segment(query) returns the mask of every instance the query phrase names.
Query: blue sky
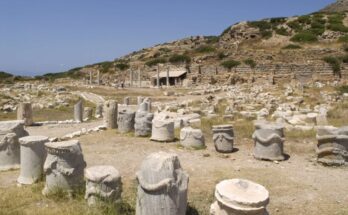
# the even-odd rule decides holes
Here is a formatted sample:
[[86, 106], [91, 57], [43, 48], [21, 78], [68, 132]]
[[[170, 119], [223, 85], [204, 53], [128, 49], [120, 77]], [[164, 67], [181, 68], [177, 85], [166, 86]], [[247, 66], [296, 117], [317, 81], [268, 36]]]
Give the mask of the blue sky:
[[96, 0], [0, 0], [0, 71], [6, 71], [20, 75], [36, 75], [51, 72], [65, 71], [71, 68], [113, 59], [145, 47], [194, 35], [218, 35], [227, 27], [234, 23], [245, 20], [255, 20], [263, 18], [307, 14], [318, 10], [335, 0], [183, 0]]

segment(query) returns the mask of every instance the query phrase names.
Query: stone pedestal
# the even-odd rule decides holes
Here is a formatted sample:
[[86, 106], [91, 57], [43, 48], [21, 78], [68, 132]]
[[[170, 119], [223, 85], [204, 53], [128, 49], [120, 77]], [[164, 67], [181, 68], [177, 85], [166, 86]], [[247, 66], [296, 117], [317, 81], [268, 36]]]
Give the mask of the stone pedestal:
[[234, 135], [233, 126], [231, 125], [216, 125], [215, 127], [214, 125], [212, 129], [213, 133], [213, 140], [215, 147], [216, 151], [220, 152], [225, 153], [233, 152], [234, 139]]
[[19, 138], [23, 137], [28, 135], [28, 132], [24, 130], [24, 122], [22, 121], [3, 121], [1, 122], [0, 123], [0, 171], [4, 171], [12, 169], [16, 169], [20, 167], [20, 149]]
[[104, 112], [104, 120], [105, 126], [109, 129], [113, 129], [117, 128], [117, 123], [118, 107], [118, 103], [114, 100], [109, 100], [104, 103], [104, 108], [103, 106]]
[[203, 148], [205, 147], [205, 143], [204, 136], [201, 130], [199, 129], [194, 129], [191, 127], [185, 127], [181, 129], [180, 134], [180, 142], [184, 147], [195, 148]]
[[348, 164], [348, 126], [344, 127], [338, 128], [331, 126], [320, 126], [317, 130], [317, 137], [316, 135], [318, 141], [316, 149], [317, 161], [325, 165], [334, 165], [338, 166], [341, 165]]
[[42, 178], [43, 172], [43, 167], [46, 156], [45, 143], [49, 142], [48, 137], [42, 136], [26, 136], [28, 137], [23, 137], [19, 139], [20, 145], [20, 158], [21, 162], [20, 171], [20, 175], [16, 182], [22, 184], [32, 184], [38, 181]]
[[166, 120], [154, 119], [152, 122], [152, 135], [150, 139], [154, 141], [165, 142], [169, 142], [174, 141], [175, 137], [174, 130], [174, 121], [170, 120]]
[[135, 119], [135, 126], [134, 124], [135, 130], [135, 136], [139, 136], [144, 137], [151, 135], [152, 127], [152, 121], [154, 117], [154, 114], [149, 112], [149, 108], [147, 103], [143, 102], [139, 107], [138, 111], [136, 112]]
[[136, 174], [137, 180], [139, 184], [138, 187], [136, 211], [136, 215], [185, 215], [186, 213], [187, 202], [188, 176], [182, 169], [177, 155], [163, 152], [155, 153], [148, 156], [143, 162], [140, 169]]
[[92, 119], [93, 115], [93, 108], [89, 107], [85, 107], [84, 110], [83, 114], [83, 118], [84, 120], [88, 120]]
[[21, 103], [18, 105], [17, 112], [17, 120], [23, 120], [25, 125], [28, 126], [32, 125], [33, 123], [32, 107], [31, 103]]
[[128, 110], [122, 110], [122, 111], [118, 113], [118, 117], [117, 121], [118, 127], [119, 132], [123, 133], [127, 133], [133, 131], [134, 131], [135, 116], [135, 112]]
[[108, 203], [115, 202], [121, 199], [122, 185], [121, 181], [121, 177], [118, 171], [112, 166], [94, 166], [85, 170], [86, 185], [86, 189], [85, 198], [87, 201], [89, 206], [94, 206], [99, 200], [104, 201]]
[[44, 171], [46, 175], [46, 183], [42, 194], [46, 195], [59, 189], [65, 190], [70, 193], [76, 189], [83, 185], [84, 169], [86, 166], [83, 156], [81, 148], [78, 140], [69, 140], [71, 141], [58, 142], [46, 143], [45, 145], [47, 152], [47, 156], [46, 160], [44, 164]]
[[98, 119], [103, 117], [103, 104], [102, 103], [98, 103], [96, 106], [95, 117], [96, 118]]
[[74, 107], [74, 120], [78, 122], [83, 122], [83, 105], [81, 100], [75, 104]]
[[265, 121], [255, 122], [255, 131], [252, 136], [252, 137], [255, 142], [254, 152], [254, 156], [256, 159], [265, 160], [279, 161], [285, 159], [283, 152], [283, 143], [285, 139], [283, 129], [284, 131], [284, 127], [282, 124], [265, 122]]
[[260, 185], [250, 181], [241, 179], [232, 179], [230, 180], [225, 180], [216, 185], [215, 195], [216, 201], [211, 205], [210, 214], [213, 215], [268, 215], [266, 208], [269, 202], [269, 193], [266, 188]]

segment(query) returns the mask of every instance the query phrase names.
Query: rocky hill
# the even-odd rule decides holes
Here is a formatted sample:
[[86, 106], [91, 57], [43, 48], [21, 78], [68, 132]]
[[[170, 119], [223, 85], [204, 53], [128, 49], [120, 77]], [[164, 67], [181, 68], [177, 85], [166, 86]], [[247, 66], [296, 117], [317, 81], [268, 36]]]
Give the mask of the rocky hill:
[[348, 11], [348, 0], [336, 0], [338, 1], [329, 5], [320, 11], [323, 12], [331, 13], [336, 12], [344, 12]]

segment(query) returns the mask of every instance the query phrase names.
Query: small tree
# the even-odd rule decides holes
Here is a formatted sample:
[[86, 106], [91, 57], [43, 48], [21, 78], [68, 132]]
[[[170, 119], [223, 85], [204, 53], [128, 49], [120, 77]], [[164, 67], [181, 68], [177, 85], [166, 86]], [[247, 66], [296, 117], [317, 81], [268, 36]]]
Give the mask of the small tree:
[[337, 57], [328, 56], [326, 57], [324, 57], [323, 60], [330, 65], [332, 69], [334, 74], [339, 76], [340, 79], [341, 77], [341, 63], [340, 59], [336, 58]]
[[232, 60], [228, 60], [221, 63], [221, 64], [223, 67], [228, 69], [229, 71], [230, 73], [231, 71], [231, 69], [236, 67], [240, 65], [241, 63], [238, 61]]

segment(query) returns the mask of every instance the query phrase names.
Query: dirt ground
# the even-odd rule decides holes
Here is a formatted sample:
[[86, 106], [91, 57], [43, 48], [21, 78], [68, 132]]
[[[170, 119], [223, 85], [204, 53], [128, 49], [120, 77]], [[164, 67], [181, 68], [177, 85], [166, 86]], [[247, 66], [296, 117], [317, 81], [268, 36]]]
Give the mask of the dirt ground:
[[[144, 158], [151, 153], [161, 151], [172, 152], [178, 154], [182, 167], [190, 175], [189, 190], [189, 206], [199, 214], [209, 214], [209, 208], [214, 199], [213, 195], [215, 184], [224, 179], [235, 178], [242, 178], [252, 180], [265, 186], [270, 191], [270, 203], [268, 207], [270, 214], [282, 214], [286, 215], [311, 214], [348, 214], [348, 167], [335, 168], [321, 166], [314, 161], [314, 149], [313, 145], [315, 140], [287, 141], [285, 145], [285, 152], [291, 156], [288, 160], [278, 163], [255, 160], [252, 156], [253, 143], [251, 138], [238, 138], [238, 132], [235, 142], [236, 152], [227, 155], [216, 153], [211, 139], [206, 140], [207, 148], [202, 150], [192, 150], [180, 148], [176, 143], [162, 143], [152, 142], [147, 138], [137, 138], [129, 134], [118, 134], [116, 130], [108, 130], [83, 136], [79, 138], [88, 167], [95, 165], [112, 165], [120, 171], [124, 185], [123, 198], [130, 199], [130, 204], [134, 204], [136, 192], [135, 174]], [[92, 122], [75, 125], [31, 127], [27, 128], [31, 135], [59, 136], [83, 127], [92, 127], [98, 125], [101, 121]], [[20, 171], [0, 172], [0, 194], [8, 189], [22, 189], [16, 187], [16, 179]], [[41, 209], [34, 198], [20, 213], [12, 214], [31, 214], [24, 211], [36, 211], [39, 215]], [[4, 208], [4, 198], [0, 198], [0, 214], [7, 214]], [[62, 205], [53, 205], [59, 213]]]

